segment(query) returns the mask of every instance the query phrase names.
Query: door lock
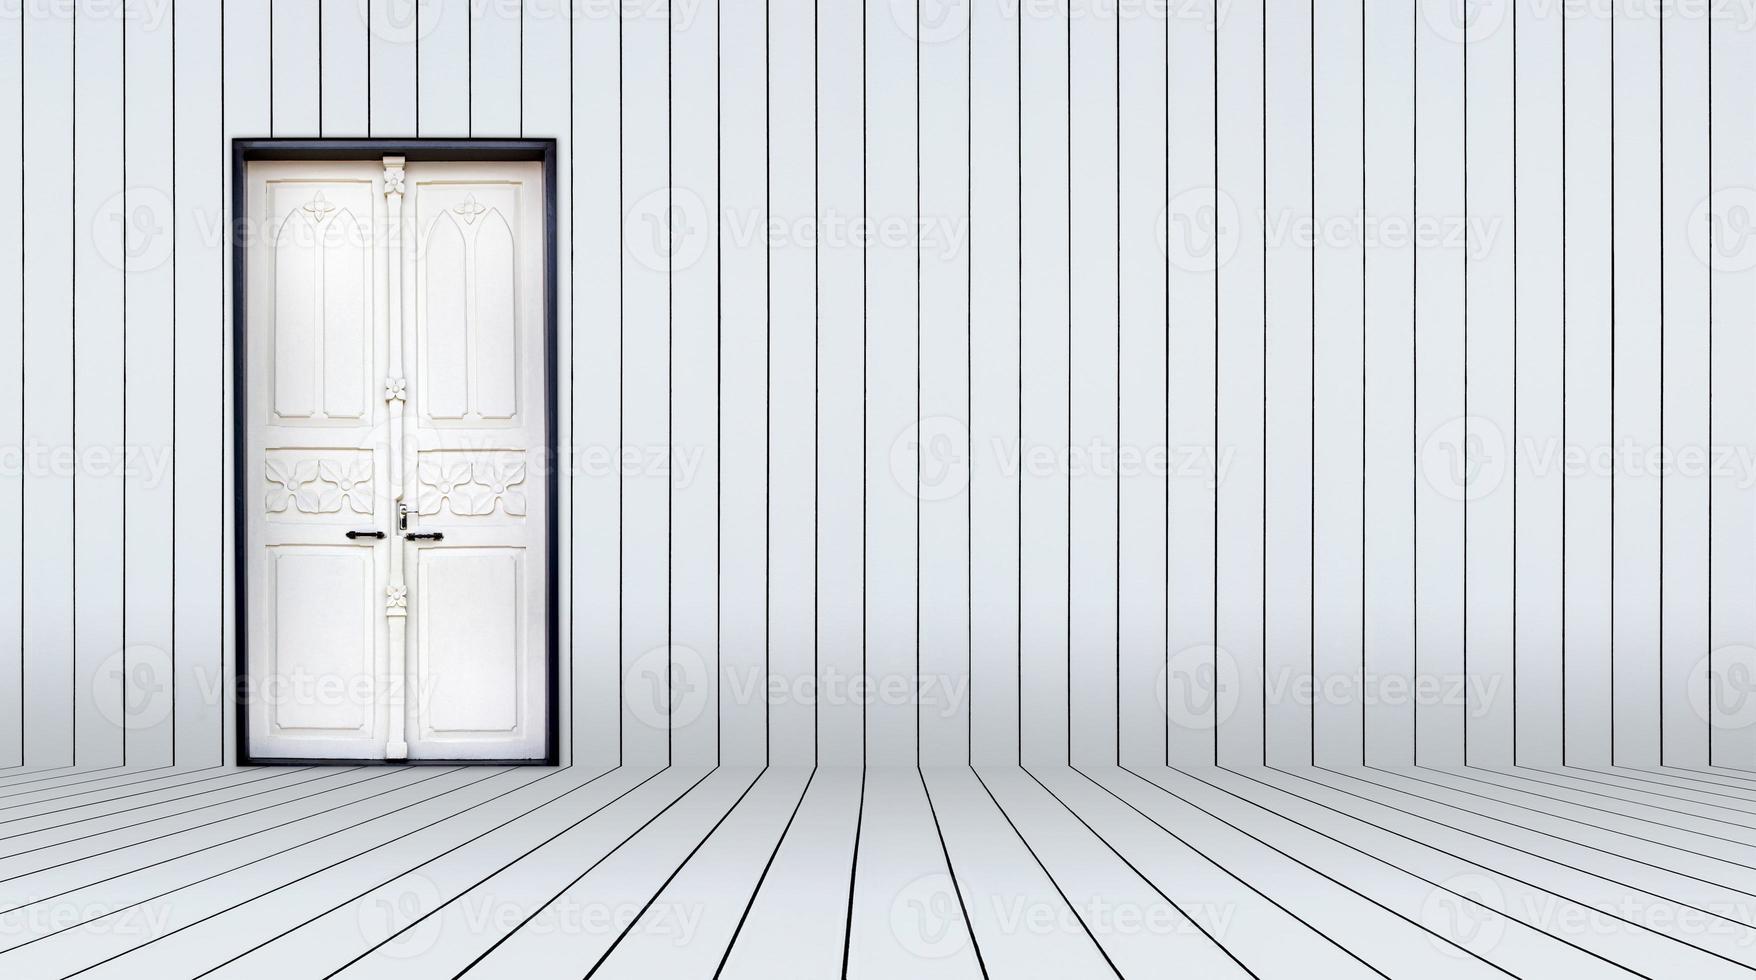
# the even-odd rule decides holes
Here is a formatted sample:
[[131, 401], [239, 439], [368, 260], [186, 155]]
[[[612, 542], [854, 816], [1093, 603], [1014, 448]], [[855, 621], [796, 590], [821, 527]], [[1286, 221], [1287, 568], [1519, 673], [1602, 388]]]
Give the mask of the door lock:
[[378, 530], [369, 530], [365, 531], [355, 530], [346, 531], [346, 537], [350, 540], [355, 540], [363, 538], [376, 539], [383, 540], [386, 536], [385, 532]]

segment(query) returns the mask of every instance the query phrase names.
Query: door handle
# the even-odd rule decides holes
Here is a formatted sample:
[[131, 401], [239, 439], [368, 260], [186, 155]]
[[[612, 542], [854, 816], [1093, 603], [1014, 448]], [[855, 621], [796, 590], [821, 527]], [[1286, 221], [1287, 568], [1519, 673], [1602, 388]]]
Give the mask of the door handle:
[[345, 536], [350, 540], [356, 540], [362, 538], [378, 539], [382, 541], [386, 536], [385, 532], [378, 530], [361, 531], [357, 530], [349, 530]]
[[443, 532], [412, 532], [404, 535], [405, 540], [414, 541], [441, 541], [445, 538]]

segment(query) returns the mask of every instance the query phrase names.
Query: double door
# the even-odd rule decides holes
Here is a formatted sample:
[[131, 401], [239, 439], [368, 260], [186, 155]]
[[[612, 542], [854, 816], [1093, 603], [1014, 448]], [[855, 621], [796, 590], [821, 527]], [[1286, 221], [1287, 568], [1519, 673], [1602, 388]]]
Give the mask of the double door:
[[248, 750], [251, 759], [412, 760], [539, 759], [547, 753], [548, 488], [543, 174], [540, 163], [413, 162], [387, 157], [360, 161], [263, 161], [247, 165], [246, 289], [240, 506], [243, 554]]

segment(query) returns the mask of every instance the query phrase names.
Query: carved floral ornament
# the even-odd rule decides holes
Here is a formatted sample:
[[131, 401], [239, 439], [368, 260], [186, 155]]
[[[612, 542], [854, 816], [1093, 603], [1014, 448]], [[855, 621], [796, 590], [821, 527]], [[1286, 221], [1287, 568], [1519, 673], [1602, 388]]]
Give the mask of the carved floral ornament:
[[336, 209], [335, 205], [327, 200], [323, 192], [319, 189], [311, 201], [302, 206], [302, 210], [309, 214], [314, 222], [320, 224], [326, 220]]
[[372, 481], [373, 469], [370, 459], [306, 459], [292, 462], [271, 457], [265, 464], [266, 479], [272, 485], [265, 498], [265, 508], [270, 513], [284, 513], [290, 508], [300, 513], [311, 514], [338, 513], [345, 507], [355, 513], [370, 515], [373, 511]]
[[399, 195], [405, 193], [405, 170], [400, 167], [389, 167], [384, 170], [384, 192], [387, 196], [392, 195]]
[[487, 461], [442, 463], [423, 460], [418, 467], [419, 488], [417, 496], [418, 512], [424, 516], [436, 515], [447, 508], [457, 516], [487, 516], [500, 509], [509, 516], [521, 517], [527, 514], [527, 497], [522, 489], [527, 474], [524, 462], [499, 462]]
[[466, 223], [471, 224], [480, 216], [488, 210], [486, 206], [477, 201], [473, 193], [466, 197], [465, 201], [453, 207], [452, 211], [463, 217]]

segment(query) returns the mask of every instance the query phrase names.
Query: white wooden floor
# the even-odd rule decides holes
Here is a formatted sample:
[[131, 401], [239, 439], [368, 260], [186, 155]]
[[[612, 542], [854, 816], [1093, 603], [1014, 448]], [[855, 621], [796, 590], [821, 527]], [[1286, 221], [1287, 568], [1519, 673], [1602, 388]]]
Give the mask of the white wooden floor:
[[1177, 977], [1734, 976], [1756, 967], [1756, 773], [1721, 769], [1295, 770], [633, 770], [378, 767], [163, 770], [6, 770], [0, 781], [0, 978], [378, 977], [657, 978]]

